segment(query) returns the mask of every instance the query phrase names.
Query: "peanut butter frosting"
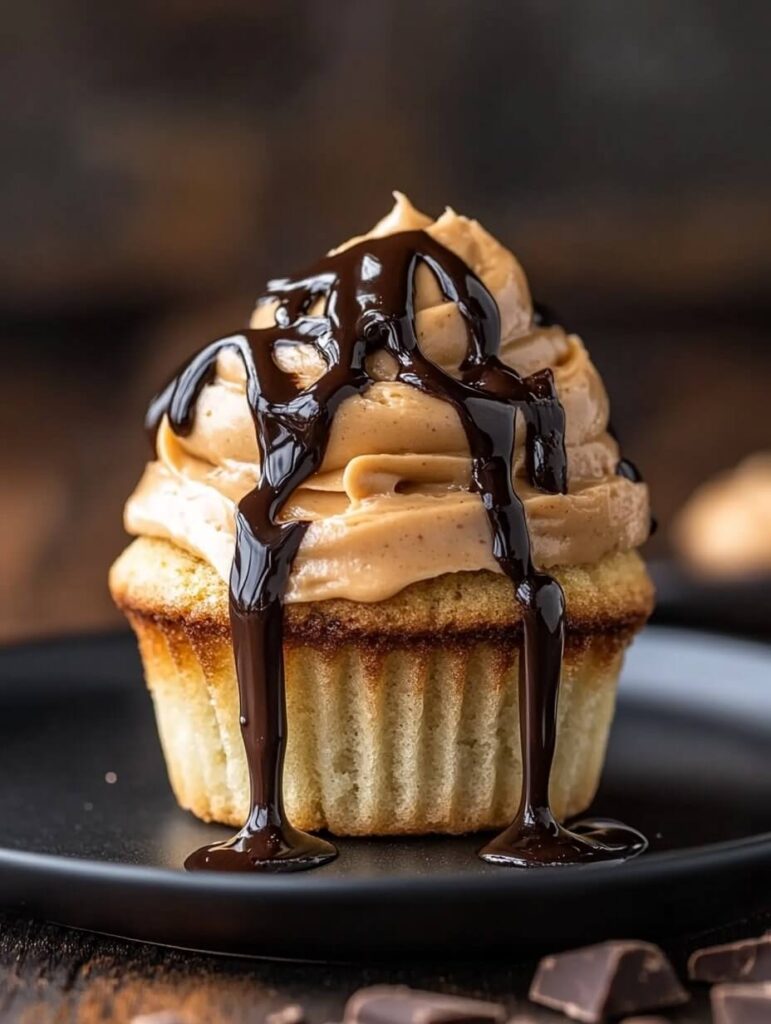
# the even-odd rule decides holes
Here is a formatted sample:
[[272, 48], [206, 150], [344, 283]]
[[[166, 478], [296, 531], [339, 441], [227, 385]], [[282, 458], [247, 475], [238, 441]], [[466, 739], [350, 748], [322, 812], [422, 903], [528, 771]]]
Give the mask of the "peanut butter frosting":
[[[335, 416], [322, 469], [295, 492], [283, 517], [308, 522], [284, 600], [301, 603], [336, 598], [373, 602], [386, 599], [412, 583], [453, 572], [480, 570], [501, 571], [492, 554], [490, 530], [480, 496], [470, 491], [470, 457], [464, 432], [453, 406], [395, 380], [389, 356], [375, 357], [369, 371], [376, 381], [364, 393], [347, 398]], [[435, 222], [417, 210], [398, 192], [393, 210], [367, 234], [344, 244], [409, 230], [423, 230], [463, 260], [478, 275], [497, 301], [501, 319], [501, 359], [523, 376], [550, 367], [565, 414], [569, 493], [543, 494], [528, 483], [524, 463], [524, 437], [519, 438], [512, 473], [526, 513], [534, 561], [540, 568], [594, 563], [607, 554], [636, 547], [646, 539], [650, 522], [647, 486], [617, 474], [618, 446], [607, 430], [609, 408], [605, 388], [579, 337], [558, 327], [537, 325], [525, 275], [514, 256], [474, 221], [447, 209]], [[235, 353], [227, 349], [219, 355], [216, 377], [200, 393], [193, 430], [185, 437], [175, 435], [165, 417], [157, 431], [156, 460], [150, 463], [126, 506], [125, 521], [129, 533], [168, 539], [208, 562], [227, 581], [234, 551], [236, 503], [257, 484], [260, 468], [254, 426], [246, 397], [244, 365]], [[417, 335], [424, 354], [451, 372], [464, 357], [468, 338], [456, 304], [445, 302], [429, 268], [422, 265], [417, 272], [415, 300]], [[280, 368], [307, 385], [324, 371], [313, 349], [278, 347], [273, 355]], [[275, 306], [260, 304], [252, 317], [252, 327], [273, 325]]]

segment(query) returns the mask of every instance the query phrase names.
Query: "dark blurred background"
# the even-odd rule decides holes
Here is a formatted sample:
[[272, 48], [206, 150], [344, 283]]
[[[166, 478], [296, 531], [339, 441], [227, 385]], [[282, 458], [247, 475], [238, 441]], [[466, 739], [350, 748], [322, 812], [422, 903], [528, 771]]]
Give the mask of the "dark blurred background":
[[477, 217], [519, 254], [536, 295], [585, 337], [613, 395], [615, 426], [652, 485], [661, 529], [650, 550], [665, 555], [671, 516], [699, 481], [771, 442], [771, 291], [771, 6], [764, 0], [432, 0], [265, 4], [255, 0], [115, 0], [102, 4], [62, 0], [26, 0], [4, 10], [0, 70], [0, 282], [1, 564], [0, 635], [7, 637], [114, 623], [105, 583], [106, 567], [122, 546], [121, 507], [148, 454], [140, 423], [149, 394], [184, 356], [216, 335], [243, 324], [265, 277], [295, 268], [383, 215], [397, 186], [434, 215], [446, 204]]

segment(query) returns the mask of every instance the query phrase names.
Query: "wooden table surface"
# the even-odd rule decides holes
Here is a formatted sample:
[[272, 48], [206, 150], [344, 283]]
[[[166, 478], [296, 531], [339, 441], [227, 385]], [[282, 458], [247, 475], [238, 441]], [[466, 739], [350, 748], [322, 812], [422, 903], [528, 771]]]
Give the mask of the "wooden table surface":
[[[381, 965], [308, 964], [210, 956], [134, 943], [73, 931], [48, 924], [0, 917], [0, 1023], [7, 1024], [128, 1024], [135, 1014], [174, 1009], [190, 1024], [262, 1024], [267, 1014], [296, 1002], [303, 1008], [308, 1024], [326, 1024], [340, 1020], [345, 1000], [356, 988], [373, 983], [402, 983], [433, 990], [481, 996], [505, 1003], [514, 1017], [524, 1013], [533, 1022], [566, 1021], [564, 1017], [529, 1005], [525, 997], [535, 963], [518, 963], [505, 960], [435, 964], [416, 962]], [[677, 937], [664, 945], [682, 975], [689, 951], [700, 946], [742, 936], [757, 935], [771, 927], [771, 908], [708, 933]], [[665, 1015], [675, 1024], [702, 1024], [711, 1020], [707, 989], [699, 987], [689, 1005]], [[473, 937], [469, 938], [469, 958], [473, 950]]]

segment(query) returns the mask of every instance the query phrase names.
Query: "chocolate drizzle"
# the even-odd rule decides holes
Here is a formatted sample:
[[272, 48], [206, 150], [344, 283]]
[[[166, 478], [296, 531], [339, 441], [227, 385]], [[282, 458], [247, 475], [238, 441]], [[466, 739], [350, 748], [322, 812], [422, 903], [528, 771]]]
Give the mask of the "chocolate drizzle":
[[[643, 482], [643, 477], [637, 465], [629, 459], [625, 457], [620, 457], [616, 467], [616, 475], [623, 477], [633, 483], [639, 483]], [[649, 537], [652, 537], [657, 531], [658, 527], [658, 523], [655, 517], [651, 513], [649, 523]], [[611, 422], [609, 422], [606, 429], [609, 435], [619, 444], [619, 438]]]
[[[151, 405], [146, 425], [154, 432], [165, 413], [174, 432], [184, 435], [192, 429], [198, 395], [215, 373], [217, 356], [226, 347], [235, 350], [243, 362], [261, 461], [261, 483], [238, 504], [236, 546], [230, 582], [230, 613], [242, 712], [241, 722], [251, 782], [251, 811], [244, 827], [232, 840], [199, 850], [186, 860], [186, 867], [237, 870], [296, 870], [316, 866], [336, 856], [329, 842], [296, 830], [287, 819], [282, 800], [282, 776], [286, 729], [282, 635], [284, 590], [307, 524], [281, 521], [282, 509], [295, 490], [322, 466], [333, 417], [343, 400], [371, 386], [366, 357], [382, 349], [395, 359], [397, 380], [451, 403], [459, 416], [472, 456], [472, 489], [480, 495], [490, 524], [494, 558], [512, 582], [512, 597], [522, 606], [524, 634], [519, 681], [523, 775], [522, 803], [513, 824], [479, 853], [485, 860], [523, 865], [572, 863], [629, 856], [645, 848], [642, 836], [613, 823], [583, 823], [570, 832], [558, 824], [550, 809], [548, 787], [556, 733], [556, 713], [564, 640], [565, 602], [559, 583], [533, 567], [524, 509], [511, 481], [517, 422], [524, 424], [526, 469], [533, 486], [550, 493], [567, 492], [564, 413], [548, 368], [524, 378], [499, 360], [500, 323], [497, 305], [483, 284], [460, 259], [424, 232], [410, 231], [364, 241], [324, 259], [302, 275], [270, 282], [260, 302], [276, 305], [274, 327], [248, 330], [212, 343], [186, 364]], [[414, 303], [415, 273], [422, 263], [432, 271], [446, 300], [455, 302], [467, 329], [468, 351], [454, 377], [423, 356], [417, 340]], [[312, 346], [327, 368], [319, 379], [304, 388], [275, 364], [275, 346]], [[310, 314], [320, 300], [323, 313]]]

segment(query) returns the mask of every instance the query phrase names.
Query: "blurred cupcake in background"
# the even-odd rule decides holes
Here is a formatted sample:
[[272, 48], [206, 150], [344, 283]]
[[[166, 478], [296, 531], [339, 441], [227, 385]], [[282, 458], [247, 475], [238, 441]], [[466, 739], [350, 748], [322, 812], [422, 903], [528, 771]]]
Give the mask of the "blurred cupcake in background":
[[771, 452], [759, 452], [745, 459], [736, 467], [722, 473], [700, 486], [686, 503], [674, 524], [672, 538], [679, 559], [690, 572], [706, 579], [724, 579], [757, 578], [771, 575]]

